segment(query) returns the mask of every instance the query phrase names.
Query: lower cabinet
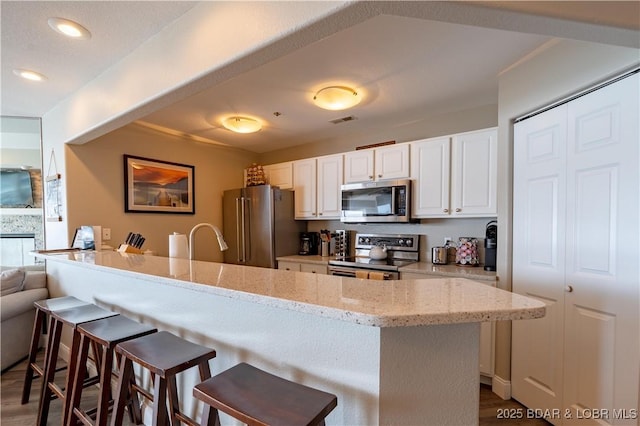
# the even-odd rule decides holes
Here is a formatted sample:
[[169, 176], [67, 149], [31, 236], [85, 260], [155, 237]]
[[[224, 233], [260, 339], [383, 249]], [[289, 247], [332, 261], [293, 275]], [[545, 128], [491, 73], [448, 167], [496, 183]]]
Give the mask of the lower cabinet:
[[[495, 322], [481, 322], [480, 341], [479, 366], [481, 375], [489, 377], [493, 377], [494, 373], [494, 358], [495, 336]], [[443, 278], [443, 276], [433, 275], [429, 275], [407, 272], [401, 272], [400, 279], [428, 279]], [[478, 282], [495, 287], [495, 281], [478, 281]]]
[[278, 261], [278, 269], [281, 269], [291, 271], [312, 273], [323, 274], [327, 275], [327, 266], [323, 264], [309, 263], [303, 263], [287, 261]]

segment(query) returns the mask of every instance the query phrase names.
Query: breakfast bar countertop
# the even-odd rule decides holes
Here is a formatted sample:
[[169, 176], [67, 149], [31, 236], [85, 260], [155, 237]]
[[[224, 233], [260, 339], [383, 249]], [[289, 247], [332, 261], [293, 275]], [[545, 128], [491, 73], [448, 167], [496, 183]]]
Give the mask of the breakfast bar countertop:
[[51, 262], [69, 263], [79, 267], [108, 271], [118, 275], [211, 294], [358, 324], [379, 327], [397, 327], [541, 318], [545, 313], [545, 305], [540, 301], [462, 278], [444, 278], [379, 281], [280, 270], [155, 256], [130, 254], [111, 251], [76, 251], [57, 253], [36, 252], [36, 256]]

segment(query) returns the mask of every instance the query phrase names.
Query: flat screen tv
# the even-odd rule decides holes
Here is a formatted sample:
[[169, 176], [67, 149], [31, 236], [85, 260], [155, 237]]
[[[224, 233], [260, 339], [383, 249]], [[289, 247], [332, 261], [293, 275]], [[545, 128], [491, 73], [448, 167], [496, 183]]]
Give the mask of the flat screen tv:
[[5, 207], [32, 207], [34, 203], [32, 189], [31, 178], [29, 171], [20, 169], [0, 169], [0, 206]]

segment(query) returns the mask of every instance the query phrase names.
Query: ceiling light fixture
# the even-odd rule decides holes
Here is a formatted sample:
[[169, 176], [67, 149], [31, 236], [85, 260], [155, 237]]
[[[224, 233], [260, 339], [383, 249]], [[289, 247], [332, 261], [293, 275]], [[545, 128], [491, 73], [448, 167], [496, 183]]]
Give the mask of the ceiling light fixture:
[[316, 105], [324, 109], [333, 110], [342, 110], [350, 108], [358, 104], [361, 100], [361, 98], [355, 90], [349, 87], [343, 86], [329, 86], [318, 91], [313, 98]]
[[47, 80], [47, 77], [44, 75], [34, 71], [25, 69], [14, 69], [13, 72], [16, 75], [22, 78], [27, 80], [39, 82], [42, 81]]
[[262, 126], [260, 122], [252, 118], [239, 116], [232, 116], [224, 119], [222, 123], [225, 128], [234, 132], [239, 133], [253, 133], [261, 130]]
[[76, 39], [91, 39], [91, 34], [86, 28], [79, 24], [73, 21], [66, 19], [57, 17], [53, 17], [48, 19], [48, 23], [51, 28], [55, 31], [68, 37]]

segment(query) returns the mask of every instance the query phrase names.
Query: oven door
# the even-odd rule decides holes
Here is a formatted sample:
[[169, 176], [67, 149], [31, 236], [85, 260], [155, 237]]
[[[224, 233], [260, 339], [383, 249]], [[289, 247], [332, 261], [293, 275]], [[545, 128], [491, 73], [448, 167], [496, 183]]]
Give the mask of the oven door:
[[376, 276], [381, 276], [385, 280], [399, 280], [399, 273], [394, 271], [384, 271], [374, 270], [359, 268], [355, 268], [340, 266], [328, 265], [328, 274], [330, 275], [346, 277], [357, 278], [365, 278], [364, 273], [368, 273], [372, 272], [376, 274]]

